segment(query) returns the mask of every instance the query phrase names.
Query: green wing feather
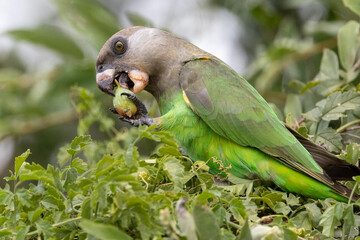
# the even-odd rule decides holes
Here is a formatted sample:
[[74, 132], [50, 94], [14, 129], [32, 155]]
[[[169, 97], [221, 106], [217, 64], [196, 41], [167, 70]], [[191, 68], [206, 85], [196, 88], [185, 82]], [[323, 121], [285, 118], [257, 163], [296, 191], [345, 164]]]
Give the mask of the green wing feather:
[[321, 174], [323, 171], [313, 159], [309, 153], [287, 129], [267, 103], [253, 87], [244, 79], [228, 66], [219, 60], [215, 59], [195, 59], [185, 63], [180, 74], [180, 85], [188, 100], [191, 107], [196, 114], [202, 118], [214, 132], [237, 143], [237, 144], [256, 148], [278, 159], [288, 165], [294, 168], [312, 175], [309, 171], [313, 171]]

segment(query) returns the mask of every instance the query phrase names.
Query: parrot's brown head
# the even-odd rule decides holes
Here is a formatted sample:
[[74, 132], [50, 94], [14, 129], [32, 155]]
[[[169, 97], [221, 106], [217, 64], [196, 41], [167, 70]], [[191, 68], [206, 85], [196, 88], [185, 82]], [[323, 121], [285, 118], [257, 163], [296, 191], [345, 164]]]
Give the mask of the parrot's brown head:
[[207, 55], [207, 53], [188, 42], [169, 33], [158, 29], [142, 27], [132, 27], [120, 31], [113, 35], [104, 45], [99, 53], [96, 63], [96, 81], [99, 88], [107, 94], [114, 95], [113, 90], [117, 81], [121, 87], [128, 89], [135, 93], [139, 92], [145, 89], [151, 92], [155, 97], [160, 91], [168, 89], [176, 84], [174, 79], [178, 76], [180, 69], [185, 62], [199, 55]]

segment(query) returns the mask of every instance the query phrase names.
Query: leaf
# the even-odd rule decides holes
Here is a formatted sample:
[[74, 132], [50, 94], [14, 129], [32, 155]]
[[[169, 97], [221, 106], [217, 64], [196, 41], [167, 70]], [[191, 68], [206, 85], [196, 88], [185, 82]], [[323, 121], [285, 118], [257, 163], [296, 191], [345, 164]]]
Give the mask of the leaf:
[[307, 212], [305, 211], [301, 211], [294, 216], [296, 217], [291, 218], [291, 221], [299, 228], [303, 228], [307, 230], [311, 230], [313, 227], [313, 225], [311, 221]]
[[276, 202], [275, 206], [274, 207], [275, 212], [278, 213], [285, 215], [289, 214], [291, 212], [291, 208], [288, 206], [283, 202]]
[[339, 30], [338, 37], [338, 45], [340, 61], [341, 61], [342, 65], [346, 71], [352, 70], [351, 69], [354, 63], [357, 51], [360, 45], [360, 26], [357, 22], [353, 21], [349, 21]]
[[341, 141], [342, 139], [340, 134], [338, 133], [333, 129], [328, 127], [329, 128], [324, 128], [319, 131], [318, 132], [315, 139], [315, 143], [319, 145], [324, 146], [328, 151], [333, 152], [337, 152], [341, 151], [343, 145]]
[[139, 153], [137, 149], [138, 149], [136, 145], [135, 147], [132, 143], [128, 148], [125, 154], [125, 161], [127, 166], [129, 167], [136, 166], [137, 164], [136, 160], [137, 161], [139, 157]]
[[83, 174], [88, 168], [88, 164], [81, 159], [80, 158], [76, 158], [71, 161], [71, 166], [69, 167], [76, 169], [79, 174]]
[[151, 27], [151, 28], [155, 27], [151, 22], [151, 21], [136, 13], [128, 12], [126, 15], [128, 19], [133, 26], [140, 26]]
[[304, 205], [306, 209], [306, 211], [308, 215], [309, 220], [310, 220], [314, 227], [317, 227], [320, 221], [320, 219], [322, 215], [320, 208], [314, 203], [308, 203]]
[[109, 170], [113, 167], [114, 163], [114, 157], [107, 155], [105, 155], [97, 164], [95, 172], [97, 178], [104, 175], [108, 173]]
[[352, 164], [356, 165], [360, 157], [360, 148], [358, 144], [356, 143], [350, 143], [350, 144], [346, 146], [346, 152], [340, 156], [348, 162]]
[[84, 57], [82, 50], [75, 44], [73, 40], [66, 36], [64, 32], [55, 26], [43, 25], [37, 28], [28, 30], [14, 30], [7, 32], [11, 36], [18, 40], [22, 40], [37, 44], [53, 50], [60, 54], [78, 59], [80, 59]]
[[327, 236], [329, 237], [333, 237], [334, 235], [334, 230], [341, 224], [340, 219], [342, 218], [344, 210], [344, 206], [343, 203], [336, 203], [325, 210], [325, 211], [321, 217], [321, 219], [319, 225], [324, 227], [323, 228], [322, 233]]
[[328, 80], [338, 79], [339, 77], [339, 64], [337, 56], [335, 52], [331, 50], [327, 49], [324, 49], [322, 58], [321, 60], [320, 71], [316, 77], [315, 79], [317, 79], [321, 81]]
[[72, 156], [73, 156], [79, 152], [80, 152], [81, 148], [91, 143], [92, 141], [90, 135], [84, 135], [86, 136], [81, 136], [75, 137], [71, 144], [69, 149], [67, 149], [67, 152]]
[[241, 200], [237, 198], [233, 198], [230, 203], [230, 205], [229, 209], [233, 215], [235, 219], [239, 221], [240, 222], [247, 217], [246, 209], [245, 208]]
[[193, 216], [186, 210], [185, 204], [187, 201], [185, 198], [181, 198], [177, 201], [176, 206], [176, 212], [178, 223], [182, 236], [184, 236], [188, 239], [192, 239], [197, 240], [196, 232], [196, 228]]
[[310, 89], [316, 86], [322, 82], [319, 80], [315, 80], [308, 82], [301, 90], [301, 94], [303, 94]]
[[246, 219], [245, 222], [244, 226], [242, 227], [241, 232], [238, 238], [238, 240], [251, 240], [253, 239], [252, 236], [250, 228], [248, 219]]
[[41, 219], [35, 223], [37, 229], [38, 235], [44, 234], [44, 239], [49, 239], [54, 233], [52, 232], [52, 228], [51, 223], [45, 220]]
[[24, 240], [30, 228], [30, 226], [18, 226], [17, 229], [16, 236], [16, 240]]
[[207, 206], [202, 207], [201, 205], [196, 204], [194, 207], [193, 212], [193, 216], [195, 224], [199, 239], [202, 240], [216, 240], [221, 239], [221, 232], [216, 220], [216, 217], [213, 212], [210, 211]]
[[11, 232], [6, 229], [1, 229], [0, 232], [0, 237], [3, 237], [12, 235], [12, 232]]
[[181, 161], [175, 158], [171, 157], [169, 158], [168, 158], [163, 162], [164, 166], [164, 169], [170, 179], [174, 184], [174, 190], [177, 191], [182, 191], [183, 187], [183, 183], [185, 175], [184, 171], [185, 167], [179, 162]]
[[91, 41], [95, 45], [98, 51], [109, 37], [118, 31], [121, 27], [118, 22], [117, 16], [109, 9], [99, 2], [94, 0], [78, 0], [74, 1], [70, 0], [56, 0], [55, 2], [58, 6], [58, 12], [61, 18], [68, 22], [76, 29], [80, 32], [83, 37]]
[[343, 233], [346, 235], [350, 235], [351, 230], [353, 229], [355, 224], [355, 220], [353, 208], [353, 204], [350, 204], [345, 208], [344, 213], [343, 219], [344, 219], [343, 229]]
[[359, 16], [360, 16], [360, 2], [357, 0], [343, 0], [343, 4], [354, 12]]
[[75, 182], [78, 176], [78, 174], [75, 168], [69, 168], [68, 170], [67, 168], [66, 175], [64, 184], [64, 188], [68, 190], [69, 186], [71, 189], [71, 184]]
[[27, 151], [23, 153], [19, 156], [15, 158], [15, 175], [18, 176], [18, 173], [20, 168], [31, 153], [29, 148]]
[[132, 238], [124, 232], [114, 226], [106, 224], [98, 223], [88, 220], [83, 219], [79, 224], [80, 227], [87, 233], [97, 238], [104, 240], [116, 240], [120, 239], [127, 240], [131, 240]]
[[323, 108], [322, 109], [322, 119], [326, 121], [335, 120], [346, 115], [344, 115], [344, 112], [348, 110], [353, 110], [359, 106], [360, 104], [360, 94], [355, 92], [349, 91], [347, 92], [342, 93], [340, 92], [336, 92], [332, 94], [326, 98], [326, 102]]
[[317, 107], [308, 112], [304, 114], [304, 117], [310, 120], [314, 121], [318, 121], [321, 119], [327, 121], [336, 120], [347, 115], [343, 114], [348, 110], [353, 110], [357, 108], [360, 104], [360, 94], [356, 92], [348, 91], [343, 93], [341, 92], [336, 92], [330, 95], [326, 98], [316, 103]]
[[287, 97], [285, 106], [284, 110], [284, 114], [287, 116], [290, 115], [293, 121], [289, 121], [291, 122], [295, 122], [295, 120], [299, 120], [301, 118], [302, 110], [302, 106], [301, 102], [300, 97], [299, 95], [291, 94], [290, 93]]

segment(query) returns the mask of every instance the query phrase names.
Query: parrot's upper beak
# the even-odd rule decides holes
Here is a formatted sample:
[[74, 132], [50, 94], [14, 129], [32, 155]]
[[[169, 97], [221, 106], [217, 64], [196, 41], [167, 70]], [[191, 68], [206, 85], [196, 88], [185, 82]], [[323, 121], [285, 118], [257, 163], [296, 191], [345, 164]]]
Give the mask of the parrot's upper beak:
[[137, 93], [143, 90], [147, 85], [149, 81], [149, 77], [147, 73], [137, 70], [123, 71], [110, 68], [96, 74], [96, 82], [99, 88], [104, 92], [113, 96], [114, 96], [113, 90], [116, 85], [116, 80], [120, 87], [131, 90], [133, 93]]

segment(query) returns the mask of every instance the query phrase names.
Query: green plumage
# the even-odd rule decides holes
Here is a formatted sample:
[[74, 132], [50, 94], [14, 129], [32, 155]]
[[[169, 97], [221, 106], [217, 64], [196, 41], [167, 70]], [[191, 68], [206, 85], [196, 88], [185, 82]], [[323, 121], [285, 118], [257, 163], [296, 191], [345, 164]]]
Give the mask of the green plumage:
[[[350, 190], [335, 180], [351, 180], [353, 175], [360, 175], [360, 169], [340, 159], [304, 138], [283, 124], [259, 93], [244, 79], [228, 66], [215, 57], [188, 42], [161, 30], [141, 27], [135, 27], [122, 30], [110, 38], [105, 44], [98, 56], [97, 65], [100, 88], [106, 91], [112, 87], [107, 85], [108, 79], [102, 80], [104, 68], [111, 69], [115, 72], [114, 77], [122, 71], [117, 69], [134, 70], [141, 71], [144, 76], [149, 76], [149, 82], [145, 89], [151, 93], [158, 101], [162, 116], [155, 120], [159, 127], [174, 134], [187, 154], [195, 161], [199, 160], [208, 162], [212, 173], [217, 173], [219, 169], [219, 161], [228, 168], [229, 172], [241, 178], [252, 178], [257, 177], [264, 180], [270, 180], [286, 191], [299, 193], [306, 196], [323, 199], [330, 197], [344, 202], [350, 195]], [[118, 56], [113, 50], [113, 44], [121, 39], [127, 47], [127, 51]], [[126, 81], [121, 84], [131, 87], [131, 82]]]

